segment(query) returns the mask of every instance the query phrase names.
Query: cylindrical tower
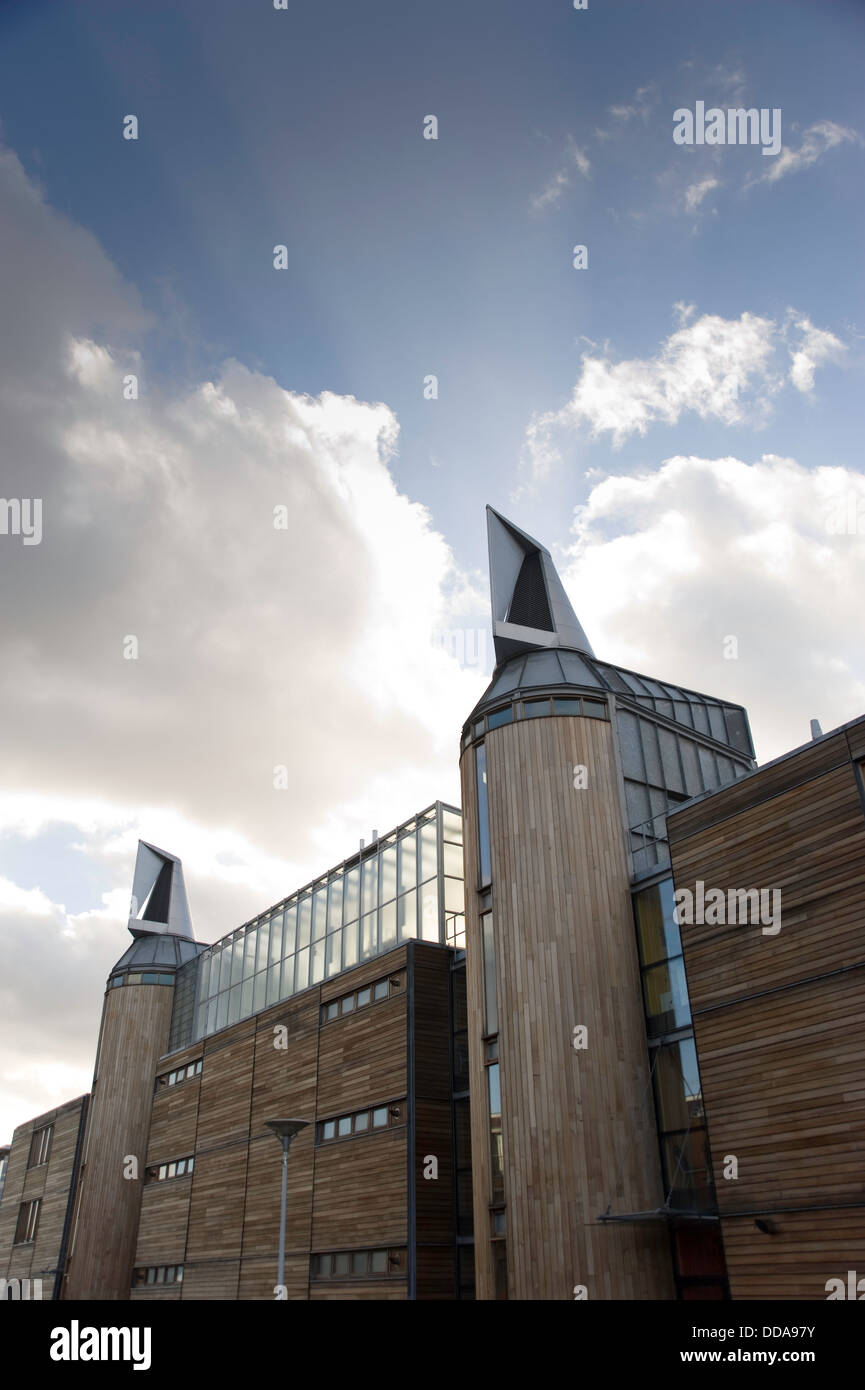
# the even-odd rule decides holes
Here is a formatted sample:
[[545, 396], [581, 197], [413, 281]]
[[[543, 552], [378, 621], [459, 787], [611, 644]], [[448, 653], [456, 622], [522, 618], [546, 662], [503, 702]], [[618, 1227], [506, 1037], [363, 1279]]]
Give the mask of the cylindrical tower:
[[611, 692], [604, 691], [581, 654], [591, 652], [545, 551], [492, 512], [489, 543], [498, 664], [492, 684], [463, 729], [461, 771], [464, 825], [470, 1077], [477, 1297], [665, 1299], [674, 1296], [668, 1236], [663, 1220], [599, 1220], [604, 1213], [646, 1217], [663, 1205], [614, 731], [610, 721]]
[[136, 939], [109, 974], [103, 1008], [83, 1157], [63, 1297], [68, 1300], [116, 1300], [129, 1298], [157, 1060], [168, 1048], [176, 971], [202, 949], [192, 938], [180, 861], [140, 842], [129, 928]]

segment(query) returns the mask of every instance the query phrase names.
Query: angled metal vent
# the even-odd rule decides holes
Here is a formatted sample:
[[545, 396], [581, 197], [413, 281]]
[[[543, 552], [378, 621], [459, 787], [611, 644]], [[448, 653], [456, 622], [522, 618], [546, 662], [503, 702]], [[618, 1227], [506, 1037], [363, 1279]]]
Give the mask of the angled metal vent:
[[497, 663], [523, 652], [560, 646], [592, 655], [592, 649], [567, 597], [548, 550], [491, 508], [487, 507], [490, 577], [494, 639]]

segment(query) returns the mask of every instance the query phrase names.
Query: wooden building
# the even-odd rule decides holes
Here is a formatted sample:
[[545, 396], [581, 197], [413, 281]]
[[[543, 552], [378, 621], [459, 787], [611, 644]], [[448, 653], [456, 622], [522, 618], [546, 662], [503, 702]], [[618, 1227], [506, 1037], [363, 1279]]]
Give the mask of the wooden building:
[[[703, 917], [680, 925], [731, 1297], [749, 1299], [822, 1299], [830, 1280], [865, 1274], [865, 856], [865, 718], [860, 718], [762, 767], [728, 789], [693, 802], [667, 818], [676, 891], [682, 892], [680, 916]], [[752, 895], [745, 913], [737, 910], [741, 895], [749, 890]]]
[[49, 1299], [57, 1297], [66, 1257], [74, 1194], [89, 1096], [85, 1095], [18, 1126], [13, 1134], [0, 1204], [0, 1279], [19, 1282], [16, 1295]]
[[210, 947], [193, 940], [179, 859], [142, 842], [133, 879], [132, 944], [109, 973], [91, 1095], [16, 1130], [0, 1210], [0, 1276], [52, 1278], [42, 1296], [79, 1300], [273, 1299], [276, 1294], [282, 1152], [266, 1122], [288, 1116], [307, 1122], [290, 1149], [285, 1292], [290, 1299], [451, 1299], [473, 1296], [461, 821], [459, 810], [437, 802]]
[[663, 815], [671, 805], [744, 774], [754, 761], [743, 709], [598, 661], [569, 602], [546, 549], [488, 508], [492, 612], [497, 661], [491, 684], [464, 725], [460, 750], [465, 853], [468, 1006], [477, 1293], [478, 1298], [659, 1299], [675, 1297], [668, 1224], [669, 1185], [663, 1181], [631, 883], [660, 866]]

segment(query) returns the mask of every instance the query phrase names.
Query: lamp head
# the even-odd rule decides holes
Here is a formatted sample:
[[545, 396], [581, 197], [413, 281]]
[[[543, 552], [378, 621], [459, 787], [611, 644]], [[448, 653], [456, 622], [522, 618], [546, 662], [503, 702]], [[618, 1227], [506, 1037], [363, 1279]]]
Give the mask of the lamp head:
[[308, 1121], [301, 1119], [281, 1118], [267, 1121], [264, 1123], [282, 1143], [289, 1144], [298, 1132], [308, 1125]]

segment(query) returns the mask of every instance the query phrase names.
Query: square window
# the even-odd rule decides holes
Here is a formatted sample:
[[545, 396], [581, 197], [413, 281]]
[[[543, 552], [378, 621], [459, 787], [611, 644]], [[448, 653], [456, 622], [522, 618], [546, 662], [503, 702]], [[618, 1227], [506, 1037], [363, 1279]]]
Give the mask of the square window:
[[192, 1174], [194, 1167], [194, 1158], [190, 1157], [187, 1161], [187, 1175]]
[[573, 698], [555, 698], [553, 702], [555, 715], [578, 715], [581, 713], [580, 700]]
[[333, 1255], [333, 1273], [335, 1277], [346, 1276], [350, 1273], [350, 1259], [349, 1254], [344, 1252]]
[[341, 1003], [341, 1009], [343, 1015], [354, 1011], [355, 1003], [354, 994], [344, 997]]
[[330, 1254], [322, 1254], [317, 1257], [317, 1272], [319, 1277], [330, 1277], [332, 1270], [332, 1258]]
[[159, 1166], [158, 1175], [159, 1180], [165, 1180], [167, 1176], [167, 1165], [164, 1164]]
[[324, 1122], [322, 1129], [322, 1138], [325, 1140], [330, 1140], [334, 1138], [336, 1133], [336, 1124], [334, 1120]]
[[550, 703], [548, 699], [544, 700], [526, 701], [523, 706], [524, 714], [527, 718], [544, 716], [550, 714]]
[[149, 1267], [146, 1272], [146, 1281], [150, 1286], [156, 1282], [156, 1271], [155, 1267]]
[[386, 1107], [379, 1107], [372, 1110], [372, 1122], [374, 1128], [385, 1127], [387, 1123], [388, 1112]]
[[358, 990], [357, 997], [357, 1007], [359, 1008], [369, 1004], [371, 1000], [371, 992], [369, 988]]
[[161, 1284], [165, 1282], [165, 1267], [158, 1267], [156, 1270], [156, 1278], [155, 1282], [158, 1284]]
[[367, 1251], [354, 1251], [351, 1256], [352, 1268], [352, 1273], [355, 1275], [367, 1273], [369, 1252]]
[[606, 714], [606, 710], [605, 706], [602, 702], [585, 699], [583, 701], [583, 712], [586, 716], [591, 717], [604, 719]]
[[337, 1131], [338, 1135], [342, 1137], [350, 1134], [352, 1126], [351, 1120], [351, 1116], [345, 1116], [338, 1119]]
[[372, 1273], [379, 1274], [386, 1274], [388, 1267], [386, 1250], [373, 1250], [371, 1254], [370, 1264]]
[[339, 1013], [339, 1005], [338, 1000], [327, 1004], [325, 1008], [325, 1020], [329, 1021], [338, 1017]]
[[513, 719], [513, 710], [510, 705], [489, 715], [488, 720], [488, 729], [492, 730], [503, 725], [510, 723]]
[[181, 1176], [185, 1174], [186, 1170], [186, 1159], [177, 1162], [177, 1176]]
[[369, 1125], [369, 1111], [364, 1111], [355, 1115], [354, 1120], [354, 1129], [355, 1133], [359, 1133], [368, 1131]]
[[169, 1179], [176, 1176], [177, 1168], [176, 1162], [172, 1162], [168, 1164], [167, 1176]]
[[380, 981], [375, 984], [373, 992], [373, 998], [377, 1001], [386, 998], [388, 994], [388, 981]]

